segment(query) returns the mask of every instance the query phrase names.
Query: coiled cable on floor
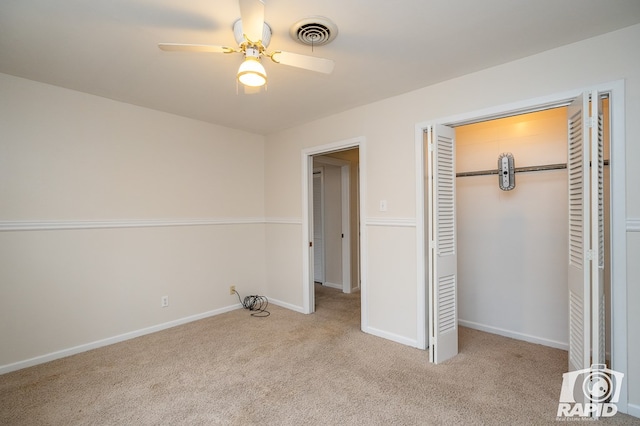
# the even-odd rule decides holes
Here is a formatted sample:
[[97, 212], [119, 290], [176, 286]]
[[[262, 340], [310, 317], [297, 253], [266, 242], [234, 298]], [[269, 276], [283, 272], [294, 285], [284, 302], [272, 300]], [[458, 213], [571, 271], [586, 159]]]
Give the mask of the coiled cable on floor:
[[242, 300], [239, 293], [234, 290], [237, 295], [240, 302], [245, 309], [252, 311], [251, 316], [260, 317], [266, 317], [270, 315], [270, 312], [266, 310], [268, 304], [268, 300], [265, 296], [251, 295], [247, 296]]

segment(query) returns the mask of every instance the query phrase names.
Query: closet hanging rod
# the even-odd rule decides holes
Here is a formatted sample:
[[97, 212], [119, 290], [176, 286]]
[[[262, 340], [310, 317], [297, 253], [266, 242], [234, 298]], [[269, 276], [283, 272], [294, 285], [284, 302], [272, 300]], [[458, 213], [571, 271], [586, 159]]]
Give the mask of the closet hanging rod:
[[[558, 170], [567, 168], [567, 163], [559, 163], [557, 164], [553, 164], [537, 166], [515, 167], [515, 173], [526, 172], [546, 171], [551, 170]], [[456, 174], [456, 177], [466, 177], [488, 175], [497, 175], [499, 172], [497, 168], [493, 170], [486, 170], [466, 172], [461, 172]], [[604, 165], [607, 166], [609, 165], [609, 160], [604, 160]]]

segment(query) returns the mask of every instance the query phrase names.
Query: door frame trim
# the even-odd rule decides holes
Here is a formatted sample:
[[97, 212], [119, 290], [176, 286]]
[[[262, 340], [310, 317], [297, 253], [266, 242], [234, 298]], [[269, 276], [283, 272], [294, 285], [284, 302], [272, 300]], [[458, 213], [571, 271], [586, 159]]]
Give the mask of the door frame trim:
[[[425, 245], [426, 241], [425, 224], [426, 215], [424, 203], [425, 199], [424, 129], [436, 124], [442, 124], [455, 127], [457, 126], [568, 105], [570, 101], [585, 91], [596, 90], [600, 93], [610, 94], [610, 162], [615, 165], [610, 168], [610, 193], [611, 205], [610, 209], [611, 267], [611, 330], [612, 334], [611, 353], [611, 369], [627, 374], [627, 266], [626, 221], [625, 98], [625, 84], [624, 79], [608, 82], [487, 108], [420, 122], [415, 125], [416, 176], [417, 299], [418, 303], [417, 343], [419, 348], [426, 349], [428, 345], [428, 316], [426, 296], [426, 284]], [[626, 413], [628, 409], [628, 382], [623, 380], [623, 386], [617, 406], [620, 412]]]

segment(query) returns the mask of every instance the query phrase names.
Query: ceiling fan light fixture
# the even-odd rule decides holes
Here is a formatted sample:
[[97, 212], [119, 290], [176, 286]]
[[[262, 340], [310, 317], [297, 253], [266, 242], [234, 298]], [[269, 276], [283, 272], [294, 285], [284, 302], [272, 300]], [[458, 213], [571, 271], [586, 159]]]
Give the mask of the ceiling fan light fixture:
[[266, 84], [267, 80], [266, 72], [263, 66], [260, 62], [258, 58], [251, 56], [247, 56], [240, 66], [237, 73], [237, 78], [239, 82], [246, 86], [253, 87], [260, 87]]

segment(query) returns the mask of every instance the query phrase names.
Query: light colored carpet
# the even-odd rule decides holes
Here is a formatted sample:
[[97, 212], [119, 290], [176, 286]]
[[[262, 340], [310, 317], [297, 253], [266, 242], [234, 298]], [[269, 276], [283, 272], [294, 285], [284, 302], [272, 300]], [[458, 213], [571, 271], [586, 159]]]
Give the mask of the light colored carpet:
[[[359, 329], [359, 294], [345, 295], [334, 289], [319, 287], [316, 292], [317, 313], [304, 315], [270, 305], [271, 317], [254, 319], [247, 310], [239, 310], [37, 366], [0, 376], [0, 425], [335, 425], [516, 424], [554, 424], [563, 373], [567, 366], [566, 352], [463, 328], [460, 332], [460, 355], [441, 365], [429, 365], [427, 353], [363, 333]], [[609, 424], [640, 424], [640, 420], [620, 414], [603, 422]]]

